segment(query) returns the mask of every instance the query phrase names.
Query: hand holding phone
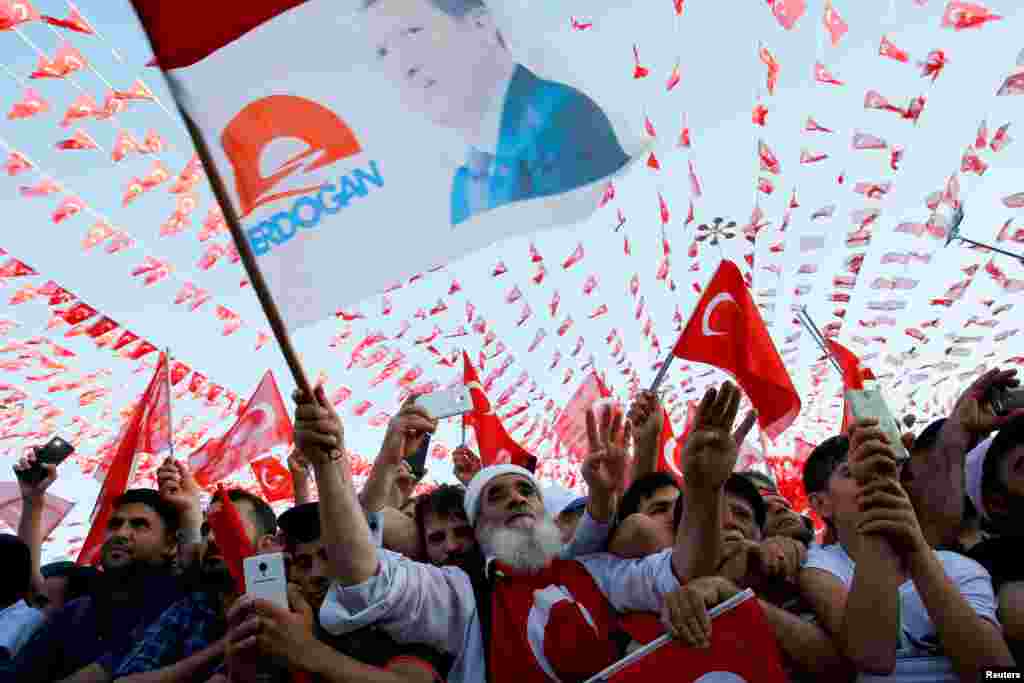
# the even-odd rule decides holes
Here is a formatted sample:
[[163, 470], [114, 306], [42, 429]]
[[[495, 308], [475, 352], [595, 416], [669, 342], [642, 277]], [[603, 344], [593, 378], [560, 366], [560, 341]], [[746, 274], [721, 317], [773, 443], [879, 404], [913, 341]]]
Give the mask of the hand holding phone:
[[443, 419], [464, 414], [472, 410], [472, 403], [469, 391], [464, 385], [459, 385], [449, 389], [422, 395], [416, 397], [415, 403], [429, 413], [433, 419]]
[[289, 609], [287, 590], [287, 579], [283, 553], [278, 552], [251, 556], [243, 560], [243, 565], [247, 595], [254, 598], [266, 600], [285, 610]]
[[34, 455], [29, 458], [33, 463], [26, 469], [15, 468], [15, 473], [18, 479], [25, 483], [33, 486], [37, 485], [47, 477], [47, 471], [42, 465], [50, 465], [57, 466], [73, 453], [75, 449], [71, 444], [60, 437], [56, 436], [43, 446], [36, 449]]
[[878, 428], [884, 432], [888, 440], [888, 444], [895, 454], [897, 463], [902, 464], [911, 458], [903, 443], [899, 427], [879, 390], [871, 387], [863, 390], [849, 390], [845, 392], [845, 398], [856, 420], [873, 419], [878, 421]]
[[999, 417], [1005, 417], [1016, 411], [1024, 409], [1024, 387], [1004, 387], [994, 387], [990, 395], [989, 400], [995, 415]]

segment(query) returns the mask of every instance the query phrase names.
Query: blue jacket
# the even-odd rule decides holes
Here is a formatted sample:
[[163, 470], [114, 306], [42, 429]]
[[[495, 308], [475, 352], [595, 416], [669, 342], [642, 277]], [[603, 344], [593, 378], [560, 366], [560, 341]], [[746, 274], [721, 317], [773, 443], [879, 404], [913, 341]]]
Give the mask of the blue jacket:
[[609, 176], [627, 164], [629, 159], [619, 143], [608, 118], [593, 100], [572, 87], [539, 78], [520, 64], [515, 70], [505, 98], [497, 153], [493, 155], [473, 149], [468, 160], [455, 174], [451, 199], [452, 225], [458, 225], [474, 215], [513, 202], [564, 193]]

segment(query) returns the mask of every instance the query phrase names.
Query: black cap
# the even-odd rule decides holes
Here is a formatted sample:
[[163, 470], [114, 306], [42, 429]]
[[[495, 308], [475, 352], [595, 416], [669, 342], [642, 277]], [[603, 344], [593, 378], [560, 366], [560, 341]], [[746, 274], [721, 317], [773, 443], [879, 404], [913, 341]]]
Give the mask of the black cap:
[[321, 534], [319, 508], [317, 501], [298, 505], [286, 511], [280, 515], [277, 521], [279, 527], [290, 543], [310, 543], [320, 538]]
[[750, 479], [741, 474], [732, 473], [725, 484], [725, 492], [740, 496], [749, 502], [753, 509], [756, 522], [759, 528], [763, 528], [766, 520], [767, 511], [764, 501], [758, 489]]

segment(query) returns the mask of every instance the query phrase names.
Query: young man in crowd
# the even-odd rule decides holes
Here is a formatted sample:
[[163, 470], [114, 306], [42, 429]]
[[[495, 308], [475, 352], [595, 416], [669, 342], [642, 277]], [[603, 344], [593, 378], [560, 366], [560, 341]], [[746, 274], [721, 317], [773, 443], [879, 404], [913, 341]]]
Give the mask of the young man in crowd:
[[969, 504], [999, 535], [979, 542], [966, 551], [967, 555], [982, 564], [991, 574], [999, 605], [999, 616], [1018, 662], [1024, 655], [1024, 563], [1020, 558], [1021, 543], [1024, 536], [1024, 415], [1008, 423], [992, 438], [978, 445], [967, 457], [966, 480]]
[[[13, 663], [13, 680], [46, 683], [71, 677], [69, 681], [107, 681], [144, 628], [183, 595], [181, 584], [171, 571], [171, 561], [176, 551], [179, 520], [178, 512], [156, 490], [130, 489], [115, 500], [101, 551], [102, 572], [89, 595], [71, 601], [50, 615], [46, 624], [29, 639]], [[31, 456], [17, 467], [31, 467]], [[55, 477], [55, 470], [46, 478]]]
[[25, 602], [32, 594], [32, 568], [30, 550], [27, 544], [20, 538], [11, 534], [0, 534], [0, 562], [5, 569], [6, 578], [0, 591], [0, 666], [7, 666], [30, 635], [41, 626], [44, 620], [43, 614]]
[[322, 683], [432, 683], [440, 679], [435, 668], [441, 665], [437, 653], [422, 645], [399, 645], [379, 629], [368, 627], [336, 639], [322, 630], [317, 617], [329, 584], [327, 552], [322, 539], [318, 503], [307, 503], [288, 510], [279, 519], [285, 550], [289, 554], [290, 609], [286, 610], [262, 600], [241, 599], [229, 616], [231, 628], [228, 634], [228, 669], [236, 674], [240, 670], [257, 670], [261, 661], [276, 660], [292, 671], [314, 674]]
[[840, 651], [860, 674], [885, 676], [896, 673], [902, 681], [979, 681], [983, 668], [1013, 665], [1000, 629], [990, 577], [979, 564], [956, 553], [933, 550], [925, 538], [911, 502], [899, 482], [900, 474], [896, 456], [875, 420], [856, 423], [851, 438], [835, 437], [820, 444], [809, 456], [804, 469], [805, 487], [816, 511], [834, 531], [839, 543], [812, 548], [800, 578], [801, 590]]
[[[169, 607], [146, 630], [115, 671], [114, 679], [123, 683], [141, 683], [204, 680], [220, 667], [225, 651], [226, 613], [237, 596], [232, 578], [213, 534], [207, 528], [200, 558], [197, 589]], [[247, 537], [257, 553], [273, 552], [278, 549], [276, 538], [276, 517], [269, 505], [259, 497], [241, 490], [231, 490], [226, 495], [238, 510]], [[215, 496], [210, 506], [222, 504], [219, 497]]]

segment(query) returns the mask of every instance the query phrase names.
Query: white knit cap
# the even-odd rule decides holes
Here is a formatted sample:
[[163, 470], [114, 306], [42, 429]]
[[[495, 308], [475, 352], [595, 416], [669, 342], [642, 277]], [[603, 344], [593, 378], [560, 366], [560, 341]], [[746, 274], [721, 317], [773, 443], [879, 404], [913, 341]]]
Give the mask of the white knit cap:
[[530, 471], [520, 466], [508, 464], [500, 464], [486, 467], [482, 469], [473, 477], [468, 486], [464, 500], [464, 509], [470, 525], [475, 527], [480, 505], [479, 500], [486, 485], [496, 478], [501, 476], [515, 474], [520, 475], [530, 480], [537, 489], [539, 494], [540, 488], [539, 483]]
[[983, 503], [982, 483], [985, 459], [994, 439], [994, 436], [982, 442], [969, 452], [965, 460], [965, 488], [969, 499], [982, 517], [989, 518], [988, 513]]

